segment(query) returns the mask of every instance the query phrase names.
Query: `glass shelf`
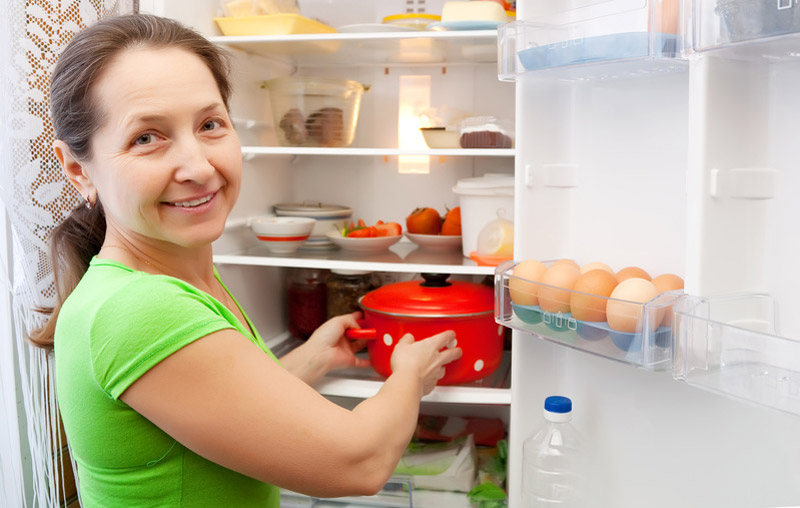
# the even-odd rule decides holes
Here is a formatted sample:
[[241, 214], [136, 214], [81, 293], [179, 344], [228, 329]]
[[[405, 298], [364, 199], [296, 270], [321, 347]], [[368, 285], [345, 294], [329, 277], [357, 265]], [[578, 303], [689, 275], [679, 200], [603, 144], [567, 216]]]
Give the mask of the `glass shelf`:
[[472, 508], [467, 496], [465, 493], [414, 489], [408, 489], [407, 485], [411, 484], [412, 480], [393, 479], [388, 483], [386, 488], [374, 496], [366, 497], [346, 497], [331, 499], [323, 499], [313, 498], [285, 490], [281, 490], [281, 508], [338, 508], [349, 507], [396, 508], [406, 507], [421, 508]]
[[460, 249], [440, 251], [423, 249], [409, 241], [402, 240], [385, 251], [372, 254], [349, 251], [336, 248], [326, 249], [299, 249], [296, 253], [289, 255], [273, 254], [264, 245], [255, 245], [231, 252], [227, 251], [213, 255], [216, 264], [269, 266], [279, 267], [340, 269], [385, 272], [420, 273], [443, 273], [473, 275], [492, 275], [495, 271], [493, 266], [480, 266], [470, 259], [464, 257]]
[[[495, 291], [496, 321], [504, 326], [531, 334], [568, 347], [636, 366], [648, 370], [669, 370], [672, 364], [672, 346], [671, 307], [682, 295], [674, 292], [663, 293], [647, 303], [638, 303], [597, 296], [592, 297], [601, 303], [604, 310], [609, 303], [615, 303], [625, 319], [632, 321], [630, 328], [623, 330], [615, 323], [616, 330], [606, 321], [582, 321], [574, 318], [571, 312], [570, 301], [573, 295], [590, 296], [575, 291], [558, 288], [512, 275], [517, 262], [510, 261], [498, 266], [495, 276]], [[547, 300], [542, 295], [549, 293]]]
[[800, 341], [780, 336], [775, 327], [777, 306], [767, 294], [746, 295], [714, 298], [686, 297], [675, 305], [675, 357], [673, 367], [674, 378], [713, 392], [757, 404], [800, 415]]
[[446, 149], [429, 149], [365, 148], [288, 147], [276, 146], [242, 146], [242, 153], [247, 156], [260, 155], [296, 155], [329, 156], [333, 155], [344, 156], [392, 156], [415, 155], [440, 156], [464, 156], [473, 157], [477, 156], [490, 157], [515, 157], [516, 149], [466, 149], [462, 148]]
[[473, 65], [483, 63], [492, 64], [497, 62], [497, 30], [476, 30], [441, 32], [428, 31], [412, 32], [303, 34], [281, 36], [219, 36], [210, 38], [213, 42], [249, 53], [266, 57], [283, 59], [296, 66], [333, 67], [382, 67], [398, 65]]
[[[509, 351], [505, 351], [499, 367], [493, 374], [474, 382], [457, 385], [438, 386], [421, 400], [424, 402], [454, 404], [509, 405], [511, 401], [510, 386], [510, 368], [511, 360]], [[361, 399], [374, 396], [382, 386], [385, 378], [376, 373], [371, 367], [342, 369], [330, 373], [314, 386], [322, 394], [328, 396], [356, 398]], [[279, 358], [304, 342], [285, 334], [266, 342], [268, 346]], [[370, 356], [365, 351], [357, 353], [360, 357], [368, 360]]]

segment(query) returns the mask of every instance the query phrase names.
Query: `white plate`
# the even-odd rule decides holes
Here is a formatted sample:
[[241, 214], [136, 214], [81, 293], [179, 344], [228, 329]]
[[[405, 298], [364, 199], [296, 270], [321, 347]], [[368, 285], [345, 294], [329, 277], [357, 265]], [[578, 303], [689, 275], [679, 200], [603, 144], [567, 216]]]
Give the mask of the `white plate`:
[[351, 24], [338, 27], [337, 31], [341, 33], [364, 33], [387, 32], [421, 31], [412, 27], [397, 25], [378, 23], [366, 23], [364, 24]]
[[434, 31], [448, 31], [471, 30], [495, 30], [500, 25], [506, 22], [494, 21], [480, 21], [466, 20], [464, 21], [449, 21], [433, 23], [427, 26], [425, 30]]
[[408, 239], [417, 244], [420, 248], [434, 250], [439, 250], [460, 249], [462, 245], [462, 235], [437, 235], [415, 234], [406, 232], [405, 234]]
[[400, 235], [383, 237], [361, 238], [352, 238], [342, 237], [340, 232], [336, 231], [331, 231], [326, 234], [328, 238], [334, 244], [344, 249], [359, 252], [376, 252], [388, 249], [392, 245], [398, 242], [403, 237]]

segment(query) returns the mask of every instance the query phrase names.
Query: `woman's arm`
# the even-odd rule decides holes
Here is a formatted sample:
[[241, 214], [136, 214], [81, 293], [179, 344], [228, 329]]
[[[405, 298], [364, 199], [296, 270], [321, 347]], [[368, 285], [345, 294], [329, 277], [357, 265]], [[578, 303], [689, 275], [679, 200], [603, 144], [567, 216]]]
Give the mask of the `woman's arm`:
[[462, 356], [460, 349], [444, 349], [454, 338], [453, 332], [445, 332], [415, 343], [409, 335], [399, 341], [392, 358], [393, 372], [376, 395], [349, 411], [327, 400], [307, 384], [272, 360], [240, 333], [227, 329], [209, 335], [181, 349], [148, 371], [123, 393], [122, 400], [187, 447], [210, 460], [257, 479], [309, 495], [325, 497], [372, 494], [379, 490], [391, 475], [411, 437], [416, 424], [420, 397], [431, 390], [444, 373], [444, 365]]

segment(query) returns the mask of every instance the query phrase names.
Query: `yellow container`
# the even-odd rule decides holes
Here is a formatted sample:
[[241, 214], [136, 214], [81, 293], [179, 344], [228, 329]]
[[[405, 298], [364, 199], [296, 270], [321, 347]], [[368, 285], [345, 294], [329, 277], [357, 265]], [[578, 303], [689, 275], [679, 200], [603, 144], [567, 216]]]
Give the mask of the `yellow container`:
[[423, 30], [429, 25], [436, 22], [441, 21], [441, 16], [437, 15], [422, 13], [408, 13], [404, 14], [397, 14], [384, 17], [382, 21], [385, 24], [395, 25], [414, 29]]
[[274, 35], [309, 34], [314, 33], [335, 33], [337, 29], [297, 14], [284, 13], [279, 14], [233, 17], [215, 17], [215, 21], [224, 35], [229, 36]]

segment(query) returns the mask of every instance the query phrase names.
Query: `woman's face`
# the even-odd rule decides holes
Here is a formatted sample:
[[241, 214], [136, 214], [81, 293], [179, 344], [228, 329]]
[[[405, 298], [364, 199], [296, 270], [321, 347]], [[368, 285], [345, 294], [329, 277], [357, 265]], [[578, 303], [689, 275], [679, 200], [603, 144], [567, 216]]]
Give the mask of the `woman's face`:
[[102, 111], [102, 124], [91, 139], [91, 160], [83, 166], [104, 206], [109, 234], [123, 236], [126, 240], [164, 247], [168, 245], [193, 248], [209, 244], [222, 233], [226, 219], [238, 196], [241, 177], [241, 150], [239, 141], [212, 74], [202, 60], [185, 50], [172, 48], [138, 48], [125, 51], [116, 57], [93, 86], [92, 98]]

